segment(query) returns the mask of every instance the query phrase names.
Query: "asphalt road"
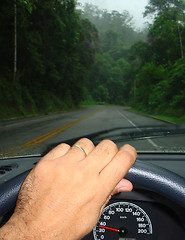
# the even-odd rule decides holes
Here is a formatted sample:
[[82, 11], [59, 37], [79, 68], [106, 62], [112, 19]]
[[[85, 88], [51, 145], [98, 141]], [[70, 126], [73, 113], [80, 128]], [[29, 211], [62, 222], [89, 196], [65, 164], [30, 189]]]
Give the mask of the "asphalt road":
[[[156, 136], [151, 137], [149, 132], [154, 130], [152, 129], [174, 128], [173, 124], [168, 123], [131, 112], [127, 108], [116, 106], [94, 106], [74, 111], [67, 112], [16, 120], [2, 121], [0, 123], [0, 156], [2, 157], [22, 155], [30, 155], [41, 154], [47, 151], [59, 143], [63, 142], [67, 142], [71, 144], [77, 139], [81, 137], [88, 137], [93, 139], [97, 143], [102, 139], [112, 139], [117, 143], [118, 147], [125, 143], [132, 144], [139, 151], [162, 151], [162, 149], [174, 148], [185, 149], [185, 139], [184, 135], [164, 136]], [[130, 138], [130, 133], [138, 135], [136, 139], [134, 137]], [[147, 135], [142, 134], [147, 131]]]

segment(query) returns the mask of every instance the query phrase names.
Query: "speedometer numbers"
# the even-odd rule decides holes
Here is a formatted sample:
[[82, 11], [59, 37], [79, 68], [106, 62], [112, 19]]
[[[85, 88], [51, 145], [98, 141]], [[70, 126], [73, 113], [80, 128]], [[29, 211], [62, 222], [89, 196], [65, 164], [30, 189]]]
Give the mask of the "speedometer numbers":
[[105, 209], [104, 209], [99, 221], [95, 228], [93, 230], [94, 240], [127, 240], [131, 239], [141, 240], [139, 239], [145, 240], [152, 239], [153, 230], [152, 229], [152, 224], [150, 219], [146, 212], [140, 207], [135, 204], [127, 202], [117, 202], [107, 206]]

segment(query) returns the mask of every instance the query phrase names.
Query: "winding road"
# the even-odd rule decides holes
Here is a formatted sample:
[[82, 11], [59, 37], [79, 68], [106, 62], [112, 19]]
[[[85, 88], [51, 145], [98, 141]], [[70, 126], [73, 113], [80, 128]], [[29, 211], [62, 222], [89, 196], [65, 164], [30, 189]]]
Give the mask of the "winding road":
[[[185, 139], [184, 135], [177, 135], [165, 137], [166, 136], [154, 137], [147, 136], [143, 137], [143, 133], [147, 130], [148, 132], [156, 128], [160, 129], [170, 127], [174, 127], [174, 125], [169, 123], [131, 112], [127, 108], [119, 106], [92, 106], [89, 107], [73, 111], [58, 113], [36, 117], [31, 117], [22, 119], [3, 121], [0, 122], [0, 156], [3, 157], [13, 156], [42, 154], [61, 142], [67, 142], [70, 144], [74, 143], [77, 138], [84, 137], [88, 137], [95, 140], [95, 143], [102, 139], [112, 139], [117, 143], [118, 147], [123, 144], [126, 143], [132, 144], [137, 150], [144, 151], [160, 151], [161, 147], [169, 148], [180, 147], [185, 148]], [[133, 135], [133, 134], [137, 134], [137, 142]], [[129, 137], [132, 132], [132, 138]], [[140, 135], [142, 138], [138, 139]]]

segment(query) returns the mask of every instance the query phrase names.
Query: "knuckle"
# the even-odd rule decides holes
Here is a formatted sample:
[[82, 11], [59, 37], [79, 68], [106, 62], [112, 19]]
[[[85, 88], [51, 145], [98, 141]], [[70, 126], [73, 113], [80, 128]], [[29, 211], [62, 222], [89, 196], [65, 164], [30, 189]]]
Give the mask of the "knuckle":
[[[49, 152], [47, 153], [50, 154], [55, 153], [57, 149], [57, 151], [60, 150], [58, 151], [62, 150], [66, 149], [66, 150], [70, 148], [71, 147], [67, 144], [65, 143], [61, 143], [55, 147]], [[47, 156], [47, 155], [46, 154], [46, 156]]]
[[130, 164], [128, 165], [133, 165], [135, 161], [135, 159], [131, 153], [127, 151], [124, 151], [123, 153], [123, 157], [124, 161], [128, 162]]
[[66, 148], [66, 149], [71, 147], [69, 145], [65, 143], [62, 143], [58, 145], [57, 148]]
[[121, 150], [124, 150], [130, 153], [134, 158], [134, 160], [137, 156], [137, 153], [135, 148], [132, 146], [128, 144], [125, 144], [122, 148], [121, 146]]
[[52, 166], [54, 165], [53, 161], [48, 161], [44, 159], [41, 159], [36, 165], [34, 169], [36, 171], [41, 174], [44, 172], [51, 170]]
[[87, 138], [83, 138], [79, 140], [79, 144], [81, 141], [81, 143], [85, 143], [87, 145], [93, 145], [94, 146], [93, 142], [89, 139]]
[[117, 145], [112, 141], [108, 139], [106, 139], [102, 141], [102, 145], [103, 144], [109, 148], [114, 150], [117, 151], [118, 151]]

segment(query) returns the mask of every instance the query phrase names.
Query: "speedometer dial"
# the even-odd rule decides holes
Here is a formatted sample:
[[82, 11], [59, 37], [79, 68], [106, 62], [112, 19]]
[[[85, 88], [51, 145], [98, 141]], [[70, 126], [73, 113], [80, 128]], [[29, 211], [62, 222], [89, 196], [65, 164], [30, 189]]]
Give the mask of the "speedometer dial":
[[107, 206], [105, 209], [104, 209], [99, 221], [95, 228], [93, 230], [94, 240], [125, 240], [152, 239], [153, 230], [152, 229], [152, 223], [149, 217], [145, 211], [140, 207], [135, 204], [128, 202], [117, 202]]

